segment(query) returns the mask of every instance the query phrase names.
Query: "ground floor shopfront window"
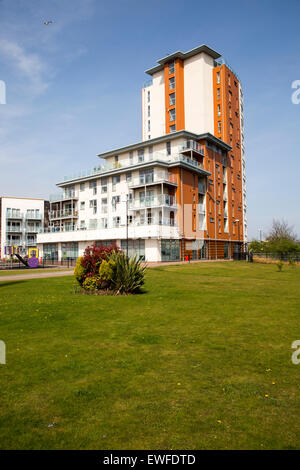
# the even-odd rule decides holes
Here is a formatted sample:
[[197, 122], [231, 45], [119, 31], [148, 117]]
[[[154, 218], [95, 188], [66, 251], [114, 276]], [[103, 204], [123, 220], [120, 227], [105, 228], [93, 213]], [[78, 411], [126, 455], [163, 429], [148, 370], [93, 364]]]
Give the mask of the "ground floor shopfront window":
[[43, 247], [43, 258], [46, 260], [51, 260], [58, 261], [58, 244], [56, 243], [50, 243], [48, 244], [44, 244]]
[[[139, 239], [135, 240], [128, 240], [128, 255], [129, 257], [136, 256], [140, 259], [145, 260], [145, 240]], [[121, 248], [126, 254], [127, 252], [127, 240], [121, 240]]]
[[178, 240], [161, 240], [161, 260], [164, 261], [175, 261], [180, 260], [180, 241]]
[[78, 257], [78, 243], [76, 242], [70, 242], [68, 243], [62, 243], [61, 250], [61, 259], [64, 260], [68, 259], [69, 260], [76, 260]]

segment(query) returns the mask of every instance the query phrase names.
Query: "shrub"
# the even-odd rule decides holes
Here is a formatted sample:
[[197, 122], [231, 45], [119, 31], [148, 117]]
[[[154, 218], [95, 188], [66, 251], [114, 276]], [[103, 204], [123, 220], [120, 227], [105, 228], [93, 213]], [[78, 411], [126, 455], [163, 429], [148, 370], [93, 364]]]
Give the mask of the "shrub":
[[136, 257], [129, 258], [125, 253], [121, 252], [113, 252], [110, 256], [110, 260], [113, 261], [113, 274], [111, 282], [113, 290], [117, 293], [135, 293], [139, 292], [141, 288], [144, 284], [144, 279], [146, 267], [141, 265], [141, 261]]
[[116, 245], [112, 245], [108, 247], [102, 245], [96, 246], [98, 245], [93, 245], [87, 247], [82, 258], [81, 265], [85, 268], [87, 273], [91, 276], [97, 276], [99, 273], [99, 268], [103, 260], [107, 260], [109, 256], [112, 252], [118, 251], [120, 249]]
[[99, 277], [100, 277], [102, 281], [111, 281], [114, 273], [113, 268], [114, 264], [112, 260], [106, 261], [107, 260], [103, 260], [100, 266], [99, 271]]
[[88, 291], [93, 291], [97, 290], [101, 288], [101, 280], [96, 276], [92, 276], [90, 277], [86, 277], [82, 285], [83, 288]]
[[84, 267], [82, 265], [82, 257], [79, 257], [76, 262], [75, 270], [74, 271], [74, 275], [79, 284], [82, 285], [85, 279], [86, 275], [86, 271]]
[[282, 271], [284, 264], [281, 260], [276, 263], [276, 264], [279, 271], [280, 272]]

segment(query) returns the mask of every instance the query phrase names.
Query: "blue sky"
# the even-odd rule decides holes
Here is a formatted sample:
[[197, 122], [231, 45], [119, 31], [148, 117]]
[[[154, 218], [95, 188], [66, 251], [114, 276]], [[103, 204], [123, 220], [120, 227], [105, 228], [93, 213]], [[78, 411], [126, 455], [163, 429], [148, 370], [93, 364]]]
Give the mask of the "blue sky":
[[[54, 184], [64, 176], [95, 165], [98, 153], [141, 140], [141, 87], [147, 78], [143, 71], [155, 64], [157, 59], [177, 50], [186, 51], [204, 43], [219, 51], [238, 73], [244, 87], [247, 187], [249, 237], [258, 237], [258, 229], [268, 230], [274, 218], [285, 218], [300, 235], [299, 187], [300, 161], [299, 157], [300, 105], [291, 104], [292, 82], [300, 78], [299, 58], [300, 42], [300, 1], [283, 2], [274, 0], [220, 1], [119, 0], [115, 1], [87, 0], [0, 0], [0, 80], [5, 81], [7, 89], [7, 105], [0, 105], [0, 195], [48, 197], [49, 193], [58, 192]], [[54, 21], [49, 27], [43, 24], [47, 19]]]

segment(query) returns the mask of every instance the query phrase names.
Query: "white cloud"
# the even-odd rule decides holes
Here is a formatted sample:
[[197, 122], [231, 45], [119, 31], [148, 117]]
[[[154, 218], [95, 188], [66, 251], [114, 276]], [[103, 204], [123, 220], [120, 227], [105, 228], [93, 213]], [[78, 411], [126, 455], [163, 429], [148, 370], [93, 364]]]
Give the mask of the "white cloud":
[[22, 76], [26, 77], [30, 83], [31, 89], [34, 94], [40, 94], [44, 92], [48, 86], [48, 83], [45, 82], [43, 78], [43, 73], [45, 72], [46, 68], [45, 64], [42, 61], [37, 54], [31, 54], [26, 52], [17, 42], [11, 41], [4, 39], [0, 39], [0, 55], [8, 59]]

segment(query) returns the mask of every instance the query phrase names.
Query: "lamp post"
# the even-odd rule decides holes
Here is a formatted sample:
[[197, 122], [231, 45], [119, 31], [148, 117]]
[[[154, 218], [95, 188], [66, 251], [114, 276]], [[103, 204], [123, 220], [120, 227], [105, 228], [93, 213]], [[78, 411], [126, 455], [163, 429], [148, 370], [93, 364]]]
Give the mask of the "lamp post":
[[126, 254], [128, 258], [128, 194], [126, 194]]

